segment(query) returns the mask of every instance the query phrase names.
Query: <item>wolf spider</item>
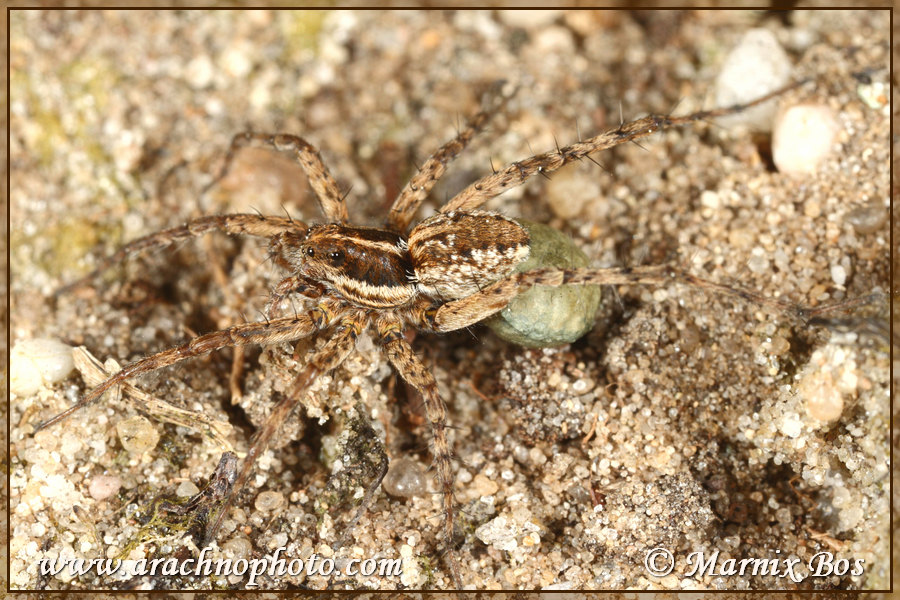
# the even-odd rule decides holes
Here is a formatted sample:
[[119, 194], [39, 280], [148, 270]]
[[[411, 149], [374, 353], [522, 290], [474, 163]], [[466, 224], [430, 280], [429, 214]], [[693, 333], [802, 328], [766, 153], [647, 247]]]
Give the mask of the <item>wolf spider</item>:
[[[371, 327], [388, 359], [404, 380], [421, 394], [432, 435], [432, 454], [444, 510], [442, 526], [454, 585], [462, 585], [451, 542], [455, 509], [446, 405], [439, 395], [435, 379], [402, 335], [409, 328], [446, 333], [473, 325], [503, 309], [512, 298], [532, 286], [659, 284], [680, 283], [727, 294], [809, 318], [813, 311], [759, 294], [704, 280], [670, 266], [562, 269], [545, 267], [518, 273], [514, 268], [529, 255], [529, 234], [516, 221], [478, 208], [481, 204], [537, 174], [545, 175], [598, 151], [643, 138], [664, 129], [743, 111], [799, 86], [800, 81], [747, 103], [683, 116], [653, 115], [626, 123], [594, 137], [510, 164], [471, 184], [441, 207], [438, 213], [408, 230], [416, 211], [451, 162], [510, 97], [495, 89], [463, 131], [432, 154], [395, 200], [381, 229], [350, 226], [347, 207], [337, 184], [314, 147], [298, 136], [245, 133], [234, 136], [217, 183], [227, 172], [237, 149], [250, 145], [266, 146], [292, 156], [305, 171], [327, 223], [310, 225], [287, 217], [239, 214], [209, 216], [135, 240], [100, 262], [95, 271], [60, 291], [88, 282], [126, 257], [215, 231], [268, 238], [268, 256], [288, 273], [273, 290], [262, 321], [244, 323], [200, 336], [127, 365], [90, 391], [80, 402], [36, 427], [47, 428], [98, 400], [106, 391], [133, 378], [222, 348], [295, 341], [322, 333], [331, 337], [312, 356], [254, 437], [219, 516], [206, 535], [211, 540], [236, 493], [245, 485], [257, 459], [318, 377], [338, 367], [352, 351], [358, 334]], [[295, 294], [316, 302], [312, 310], [286, 317], [277, 315], [281, 301]]]

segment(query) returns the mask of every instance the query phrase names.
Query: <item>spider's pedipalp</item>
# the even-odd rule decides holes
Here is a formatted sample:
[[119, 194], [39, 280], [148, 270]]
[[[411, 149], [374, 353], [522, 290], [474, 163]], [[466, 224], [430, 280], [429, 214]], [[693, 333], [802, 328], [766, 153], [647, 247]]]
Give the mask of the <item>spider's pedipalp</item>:
[[703, 120], [741, 112], [805, 84], [808, 80], [802, 80], [788, 85], [750, 102], [729, 107], [704, 111], [681, 117], [673, 117], [666, 115], [652, 115], [623, 124], [616, 128], [582, 141], [519, 161], [514, 162], [495, 173], [484, 177], [470, 185], [440, 208], [440, 212], [475, 209], [488, 200], [522, 183], [535, 174], [548, 174], [575, 160], [579, 160], [591, 154], [628, 142], [633, 142], [662, 130]]
[[226, 176], [236, 152], [243, 147], [254, 146], [269, 148], [292, 156], [305, 171], [310, 184], [314, 191], [321, 210], [327, 219], [339, 223], [348, 223], [349, 217], [344, 196], [340, 191], [338, 184], [328, 170], [316, 148], [301, 137], [293, 135], [244, 132], [233, 137], [222, 168], [219, 174], [206, 189], [210, 188]]
[[447, 166], [468, 144], [475, 135], [480, 132], [491, 118], [500, 111], [516, 90], [503, 95], [503, 87], [506, 82], [500, 81], [494, 84], [484, 97], [481, 110], [470, 120], [467, 127], [454, 138], [446, 143], [431, 155], [406, 185], [395, 200], [386, 221], [386, 226], [393, 231], [406, 232], [418, 208], [445, 171]]
[[92, 281], [112, 266], [133, 255], [164, 248], [185, 239], [202, 236], [212, 231], [219, 230], [229, 234], [242, 234], [263, 237], [270, 237], [286, 232], [305, 232], [308, 227], [302, 222], [283, 217], [268, 217], [255, 214], [231, 214], [202, 217], [191, 221], [181, 226], [157, 232], [130, 242], [111, 255], [105, 257], [91, 273], [58, 289], [53, 295], [59, 296]]
[[311, 299], [319, 298], [325, 293], [325, 289], [320, 283], [301, 276], [290, 276], [279, 282], [271, 293], [263, 313], [266, 318], [272, 316], [282, 301], [291, 294], [298, 294]]

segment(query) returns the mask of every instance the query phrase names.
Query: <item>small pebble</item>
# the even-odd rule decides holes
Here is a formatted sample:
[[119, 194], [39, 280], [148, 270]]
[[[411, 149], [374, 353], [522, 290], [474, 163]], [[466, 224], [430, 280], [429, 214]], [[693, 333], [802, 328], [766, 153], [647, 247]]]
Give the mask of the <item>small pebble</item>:
[[62, 434], [60, 448], [59, 450], [61, 455], [66, 458], [71, 460], [75, 455], [78, 452], [83, 448], [83, 444], [76, 434], [71, 431], [67, 431]]
[[769, 260], [765, 251], [763, 248], [757, 246], [751, 251], [751, 255], [747, 262], [748, 268], [753, 272], [759, 274], [769, 270]]
[[228, 48], [224, 53], [222, 57], [222, 63], [226, 72], [231, 76], [237, 78], [245, 77], [251, 72], [253, 65], [250, 57], [254, 56], [253, 48], [245, 44], [237, 44]]
[[814, 352], [810, 359], [809, 364], [801, 373], [797, 386], [798, 395], [803, 399], [808, 415], [821, 422], [830, 422], [840, 418], [845, 404], [844, 395], [855, 394], [858, 381], [856, 374], [856, 363], [844, 350], [834, 346], [828, 346]]
[[840, 286], [844, 286], [846, 282], [847, 276], [846, 270], [843, 266], [839, 265], [832, 265], [830, 269], [832, 279], [836, 285]]
[[139, 415], [118, 422], [116, 428], [118, 435], [123, 447], [131, 454], [142, 454], [151, 450], [155, 447], [159, 440], [159, 433], [148, 419]]
[[473, 492], [480, 496], [490, 496], [496, 493], [499, 489], [498, 484], [482, 474], [477, 474], [474, 478], [472, 485]]
[[813, 104], [798, 104], [780, 112], [775, 121], [772, 140], [772, 154], [774, 163], [779, 171], [786, 174], [799, 175], [814, 173], [825, 157], [831, 153], [835, 139], [840, 129], [837, 119], [833, 111], [828, 106]]
[[200, 489], [191, 481], [182, 481], [176, 490], [176, 496], [180, 498], [189, 498], [194, 496], [200, 493]]
[[791, 438], [796, 438], [802, 433], [802, 423], [796, 413], [790, 412], [784, 415], [781, 421], [780, 428], [785, 435]]
[[121, 487], [122, 482], [119, 477], [101, 474], [92, 478], [89, 488], [89, 493], [91, 497], [98, 501], [106, 499], [115, 495]]
[[846, 217], [847, 221], [851, 224], [858, 233], [865, 234], [869, 234], [881, 230], [889, 215], [888, 207], [875, 203], [871, 203], [864, 206], [857, 207], [849, 212]]
[[717, 209], [722, 205], [721, 199], [719, 195], [716, 191], [710, 190], [706, 190], [701, 193], [700, 200], [702, 206], [713, 209]]
[[256, 509], [262, 512], [271, 512], [280, 508], [284, 503], [284, 497], [281, 493], [273, 491], [262, 491], [257, 497], [254, 505]]
[[212, 83], [214, 76], [214, 67], [210, 59], [207, 55], [201, 54], [192, 59], [188, 64], [185, 72], [189, 85], [196, 89], [204, 89]]
[[878, 110], [884, 108], [889, 103], [889, 86], [884, 82], [879, 81], [866, 84], [860, 84], [857, 89], [858, 96], [871, 108]]
[[809, 381], [808, 384], [817, 388], [819, 393], [806, 395], [806, 408], [809, 416], [819, 421], [826, 422], [837, 420], [842, 414], [844, 405], [842, 394], [832, 385], [828, 382], [820, 381]]
[[421, 495], [426, 491], [425, 478], [421, 465], [415, 460], [408, 458], [401, 458], [391, 462], [389, 470], [382, 483], [383, 487], [388, 494], [397, 497], [412, 497]]
[[50, 385], [66, 378], [74, 367], [71, 347], [59, 341], [51, 339], [32, 339], [19, 342], [12, 350], [10, 354], [10, 390], [19, 397], [26, 397], [35, 393], [44, 385]]
[[517, 535], [519, 530], [515, 523], [503, 516], [499, 516], [480, 526], [476, 529], [475, 534], [483, 543], [494, 546], [497, 550], [510, 552], [518, 547]]
[[[792, 65], [789, 57], [777, 40], [772, 32], [766, 29], [757, 28], [747, 31], [738, 43], [726, 57], [716, 82], [715, 92], [716, 106], [726, 106], [751, 101], [788, 84], [791, 77]], [[730, 115], [718, 121], [724, 126], [742, 124], [764, 132], [770, 130], [776, 107], [775, 102], [767, 102], [736, 115]]]
[[248, 539], [242, 536], [238, 536], [230, 539], [223, 544], [222, 548], [223, 552], [232, 554], [234, 560], [243, 559], [247, 559], [250, 555], [252, 551], [252, 544]]

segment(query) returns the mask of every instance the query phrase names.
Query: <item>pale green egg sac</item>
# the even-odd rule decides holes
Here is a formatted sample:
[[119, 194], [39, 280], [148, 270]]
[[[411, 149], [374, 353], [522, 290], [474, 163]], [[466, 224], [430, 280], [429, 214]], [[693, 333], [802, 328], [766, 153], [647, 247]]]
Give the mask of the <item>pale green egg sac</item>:
[[[527, 347], [552, 347], [574, 342], [592, 329], [602, 297], [601, 286], [577, 285], [566, 285], [561, 287], [535, 286], [513, 298], [503, 310], [485, 321], [488, 327], [503, 339]], [[579, 268], [589, 266], [588, 257], [576, 246], [571, 238], [547, 225], [518, 219], [519, 224], [526, 228], [531, 238], [531, 251], [528, 258], [516, 267], [516, 272], [525, 272], [539, 267]]]

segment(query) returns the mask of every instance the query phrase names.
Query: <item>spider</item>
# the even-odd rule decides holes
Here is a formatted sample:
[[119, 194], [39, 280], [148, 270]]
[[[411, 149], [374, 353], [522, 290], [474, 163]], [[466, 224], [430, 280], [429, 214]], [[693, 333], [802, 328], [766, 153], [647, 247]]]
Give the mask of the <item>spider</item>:
[[[661, 130], [743, 111], [801, 85], [800, 81], [744, 104], [682, 116], [652, 115], [626, 123], [594, 137], [513, 163], [477, 180], [443, 205], [438, 213], [409, 229], [416, 211], [451, 162], [512, 95], [497, 85], [464, 130], [433, 153], [397, 196], [381, 228], [351, 226], [345, 200], [316, 149], [301, 137], [281, 134], [242, 133], [233, 138], [217, 180], [225, 176], [237, 150], [248, 145], [264, 146], [292, 156], [304, 169], [327, 223], [309, 224], [287, 217], [240, 214], [212, 215], [135, 240], [103, 260], [91, 274], [61, 289], [58, 294], [89, 281], [125, 258], [214, 231], [268, 238], [268, 257], [288, 273], [272, 291], [265, 309], [265, 319], [211, 332], [129, 364], [88, 392], [78, 403], [40, 424], [35, 431], [54, 425], [99, 399], [106, 391], [133, 378], [226, 347], [275, 344], [321, 335], [329, 336], [326, 343], [313, 352], [289, 389], [254, 435], [218, 517], [206, 533], [212, 539], [230, 503], [247, 482], [256, 461], [317, 378], [337, 368], [354, 349], [355, 340], [366, 328], [372, 329], [386, 357], [403, 379], [421, 394], [431, 431], [431, 451], [443, 507], [442, 532], [446, 542], [450, 573], [457, 588], [463, 587], [451, 542], [455, 511], [447, 410], [433, 377], [403, 335], [410, 328], [441, 333], [467, 328], [502, 310], [512, 298], [533, 286], [659, 284], [680, 283], [731, 295], [807, 318], [818, 312], [744, 290], [704, 280], [671, 266], [564, 269], [545, 267], [523, 272], [514, 270], [529, 255], [530, 236], [520, 223], [499, 214], [478, 209], [486, 201], [538, 174], [545, 175], [601, 150], [640, 139]], [[278, 316], [283, 299], [298, 295], [315, 303], [310, 310], [289, 316]]]

